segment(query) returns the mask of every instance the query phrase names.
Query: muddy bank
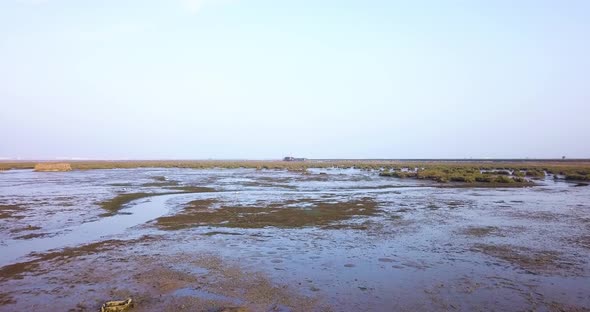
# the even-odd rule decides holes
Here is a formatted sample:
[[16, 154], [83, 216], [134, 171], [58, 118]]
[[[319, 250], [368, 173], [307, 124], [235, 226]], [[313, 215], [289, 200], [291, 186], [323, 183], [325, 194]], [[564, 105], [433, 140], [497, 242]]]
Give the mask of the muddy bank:
[[[148, 251], [155, 246], [168, 252], [165, 247], [161, 247], [162, 238], [147, 236], [136, 240], [128, 241], [112, 240], [39, 255], [36, 260], [2, 268], [0, 283], [5, 286], [0, 293], [0, 311], [22, 310], [55, 311], [56, 306], [65, 311], [98, 311], [105, 298], [134, 298], [135, 311], [216, 311], [228, 307], [241, 307], [254, 311], [330, 311], [327, 307], [321, 305], [317, 297], [300, 295], [292, 285], [274, 283], [262, 272], [246, 272], [238, 265], [210, 254], [174, 253], [161, 254]], [[34, 279], [39, 284], [21, 290], [23, 279]], [[52, 305], [46, 305], [47, 298], [51, 298]], [[108, 262], [102, 261], [107, 256]]]

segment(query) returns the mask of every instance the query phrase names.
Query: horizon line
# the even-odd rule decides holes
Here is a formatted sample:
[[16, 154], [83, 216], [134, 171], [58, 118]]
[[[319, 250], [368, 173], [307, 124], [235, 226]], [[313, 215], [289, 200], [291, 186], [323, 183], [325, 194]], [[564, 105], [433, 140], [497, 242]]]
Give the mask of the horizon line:
[[[172, 158], [147, 158], [143, 159], [121, 158], [98, 158], [94, 159], [88, 158], [56, 158], [52, 159], [48, 158], [0, 158], [0, 162], [94, 162], [114, 162], [118, 161], [125, 162], [138, 162], [161, 161], [284, 161], [283, 158], [254, 158], [250, 159], [246, 158], [208, 158], [204, 159]], [[584, 161], [590, 161], [590, 158], [303, 158], [307, 161], [445, 161], [454, 162], [465, 161], [469, 162], [502, 161], [557, 161], [563, 162]]]

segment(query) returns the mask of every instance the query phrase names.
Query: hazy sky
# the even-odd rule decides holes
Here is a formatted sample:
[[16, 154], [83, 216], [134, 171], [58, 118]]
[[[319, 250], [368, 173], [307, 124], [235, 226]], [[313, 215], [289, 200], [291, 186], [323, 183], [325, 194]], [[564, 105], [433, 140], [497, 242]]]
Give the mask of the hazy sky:
[[590, 1], [544, 0], [395, 1], [301, 0], [0, 0], [0, 157], [51, 158], [60, 157], [113, 158], [277, 158], [287, 155], [315, 158], [428, 158], [501, 157], [590, 157]]

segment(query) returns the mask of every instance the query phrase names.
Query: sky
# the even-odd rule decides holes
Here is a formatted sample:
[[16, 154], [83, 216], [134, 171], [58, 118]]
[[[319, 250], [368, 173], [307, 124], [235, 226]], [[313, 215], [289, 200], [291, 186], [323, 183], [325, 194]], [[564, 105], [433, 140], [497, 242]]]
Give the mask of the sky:
[[427, 1], [366, 0], [0, 0], [0, 158], [43, 159], [274, 159], [289, 155], [313, 158], [590, 158], [590, 1], [561, 0]]

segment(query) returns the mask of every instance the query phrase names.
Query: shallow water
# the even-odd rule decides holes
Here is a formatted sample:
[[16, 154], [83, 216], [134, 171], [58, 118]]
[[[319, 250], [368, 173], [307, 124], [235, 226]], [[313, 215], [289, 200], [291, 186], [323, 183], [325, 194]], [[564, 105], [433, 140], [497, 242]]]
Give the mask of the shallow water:
[[47, 235], [46, 237], [27, 239], [28, 240], [16, 239], [4, 240], [2, 246], [0, 246], [0, 266], [16, 263], [23, 260], [22, 258], [31, 253], [38, 253], [61, 248], [69, 247], [96, 242], [116, 235], [120, 235], [124, 233], [130, 228], [134, 226], [140, 225], [164, 215], [169, 211], [166, 202], [172, 199], [184, 198], [188, 194], [175, 194], [173, 195], [163, 195], [157, 196], [147, 199], [140, 199], [133, 202], [129, 208], [122, 210], [119, 214], [102, 218], [98, 220], [85, 223], [77, 226], [73, 226], [65, 228], [59, 233], [55, 235]]
[[[171, 269], [186, 270], [187, 265], [171, 256], [178, 253], [213, 254], [248, 271], [264, 273], [275, 283], [290, 285], [300, 294], [317, 297], [337, 311], [414, 309], [435, 310], [505, 310], [590, 308], [590, 188], [548, 179], [528, 188], [439, 188], [436, 183], [380, 177], [374, 172], [332, 169], [310, 170], [310, 174], [274, 170], [224, 169], [202, 170], [178, 169], [126, 169], [115, 170], [76, 171], [67, 173], [37, 173], [30, 171], [12, 171], [0, 174], [0, 206], [14, 206], [0, 221], [0, 266], [37, 259], [42, 252], [112, 239], [130, 240], [147, 235], [157, 235], [160, 239], [145, 245], [137, 245], [134, 252], [120, 251], [119, 257], [140, 253], [162, 257], [170, 256]], [[208, 200], [210, 206], [202, 208], [214, 212], [225, 207], [297, 209], [313, 212], [313, 207], [326, 202], [344, 207], [358, 200], [369, 200], [377, 205], [377, 213], [331, 220], [329, 224], [287, 227], [279, 221], [262, 228], [245, 228], [236, 223], [216, 223], [188, 226], [173, 230], [161, 227], [158, 217], [196, 213], [185, 208], [190, 201]], [[184, 185], [211, 187], [216, 192], [157, 196], [130, 202], [115, 216], [103, 217], [99, 203], [122, 193], [167, 191], [165, 187], [146, 186], [160, 175]], [[19, 304], [39, 302], [28, 289], [43, 288], [44, 273], [17, 281], [8, 279], [0, 285]], [[179, 286], [169, 296], [243, 303], [249, 301], [230, 295], [201, 289], [192, 284]], [[43, 297], [75, 304], [79, 298], [70, 297], [54, 289], [56, 297]], [[126, 262], [125, 272], [129, 274], [142, 263]], [[97, 261], [109, 261], [110, 257], [99, 252]], [[6, 304], [0, 310], [9, 311], [13, 304]], [[51, 269], [53, 263], [47, 262], [44, 267]]]

